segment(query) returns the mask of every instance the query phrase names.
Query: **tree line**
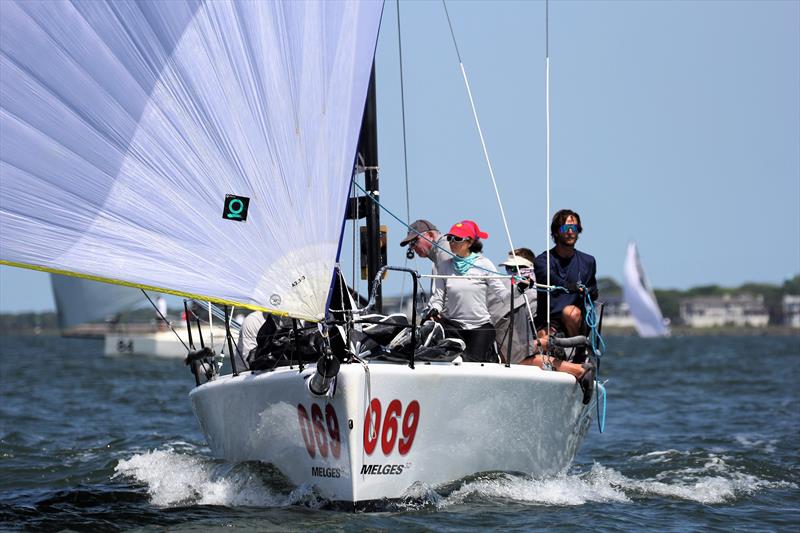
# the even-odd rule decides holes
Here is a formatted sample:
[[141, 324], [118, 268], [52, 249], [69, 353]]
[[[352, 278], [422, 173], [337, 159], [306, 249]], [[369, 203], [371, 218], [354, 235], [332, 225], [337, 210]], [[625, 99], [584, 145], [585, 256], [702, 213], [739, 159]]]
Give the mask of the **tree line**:
[[[748, 294], [756, 296], [761, 295], [770, 317], [770, 324], [781, 324], [783, 320], [783, 308], [782, 303], [784, 295], [800, 295], [800, 275], [796, 275], [780, 284], [756, 283], [746, 283], [736, 287], [725, 287], [713, 284], [695, 287], [684, 290], [674, 289], [653, 289], [663, 315], [674, 323], [680, 323], [680, 302], [685, 299], [696, 297], [733, 296]], [[599, 278], [598, 282], [601, 296], [622, 296], [622, 286], [612, 278]]]

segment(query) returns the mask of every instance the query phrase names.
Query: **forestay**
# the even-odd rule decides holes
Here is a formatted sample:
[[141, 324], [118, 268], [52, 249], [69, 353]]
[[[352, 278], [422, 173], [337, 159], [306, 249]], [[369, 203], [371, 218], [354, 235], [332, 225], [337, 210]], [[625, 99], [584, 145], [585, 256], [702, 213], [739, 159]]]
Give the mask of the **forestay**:
[[[0, 105], [2, 196], [0, 202], [0, 258], [4, 264], [59, 271], [280, 312], [303, 318], [322, 318], [333, 271], [382, 7], [382, 2], [92, 2], [2, 2], [1, 12]], [[250, 198], [245, 221], [241, 203], [233, 203], [223, 218], [227, 194]]]

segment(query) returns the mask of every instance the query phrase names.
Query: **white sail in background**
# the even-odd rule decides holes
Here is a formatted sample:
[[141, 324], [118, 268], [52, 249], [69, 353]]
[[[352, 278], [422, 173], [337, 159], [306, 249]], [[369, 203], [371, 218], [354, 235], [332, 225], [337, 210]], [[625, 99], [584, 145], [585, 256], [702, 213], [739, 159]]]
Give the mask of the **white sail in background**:
[[628, 244], [624, 268], [624, 298], [629, 307], [638, 334], [643, 337], [651, 337], [668, 335], [669, 331], [664, 320], [652, 289], [646, 277], [639, 258], [637, 247], [633, 241]]
[[51, 281], [58, 319], [59, 327], [65, 329], [81, 324], [102, 320], [117, 314], [135, 309], [147, 302], [140, 289], [97, 282], [80, 278], [51, 274]]
[[[382, 7], [382, 2], [261, 2], [195, 1], [127, 2], [92, 0], [84, 2], [2, 2], [0, 9], [0, 118], [1, 140], [0, 263], [92, 277], [315, 319], [323, 317], [336, 256]], [[222, 218], [227, 194], [250, 198], [246, 221], [240, 221], [242, 204], [235, 204], [231, 218]]]

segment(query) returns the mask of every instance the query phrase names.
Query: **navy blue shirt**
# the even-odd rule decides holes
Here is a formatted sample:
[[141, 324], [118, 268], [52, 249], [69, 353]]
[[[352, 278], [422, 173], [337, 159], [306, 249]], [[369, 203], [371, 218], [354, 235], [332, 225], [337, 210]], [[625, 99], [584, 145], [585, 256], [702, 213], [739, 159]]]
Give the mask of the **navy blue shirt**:
[[[597, 294], [596, 267], [596, 261], [593, 256], [576, 250], [572, 258], [563, 258], [556, 254], [556, 247], [550, 249], [550, 285], [555, 285], [563, 287], [573, 287], [578, 283], [585, 285], [595, 299]], [[585, 317], [585, 311], [583, 303], [583, 295], [577, 293], [567, 294], [562, 291], [553, 291], [550, 296], [550, 313], [552, 317], [561, 313], [566, 306], [571, 305], [579, 306]], [[547, 284], [547, 253], [542, 253], [534, 260], [534, 268], [537, 283]], [[537, 300], [536, 326], [538, 330], [547, 325], [547, 295], [540, 295]]]

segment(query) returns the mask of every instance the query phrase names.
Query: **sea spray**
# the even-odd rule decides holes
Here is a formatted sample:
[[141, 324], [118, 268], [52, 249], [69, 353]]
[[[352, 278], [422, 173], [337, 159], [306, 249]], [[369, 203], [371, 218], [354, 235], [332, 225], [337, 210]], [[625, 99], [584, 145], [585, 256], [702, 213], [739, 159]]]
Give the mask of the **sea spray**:
[[206, 458], [182, 454], [171, 450], [154, 450], [148, 452], [137, 454], [127, 459], [120, 460], [115, 469], [115, 476], [126, 476], [146, 485], [153, 504], [164, 507], [195, 505], [252, 506], [271, 507], [287, 505], [302, 498], [301, 494], [294, 493], [291, 497], [277, 493], [266, 486], [257, 468], [246, 464], [236, 465], [221, 463]]

